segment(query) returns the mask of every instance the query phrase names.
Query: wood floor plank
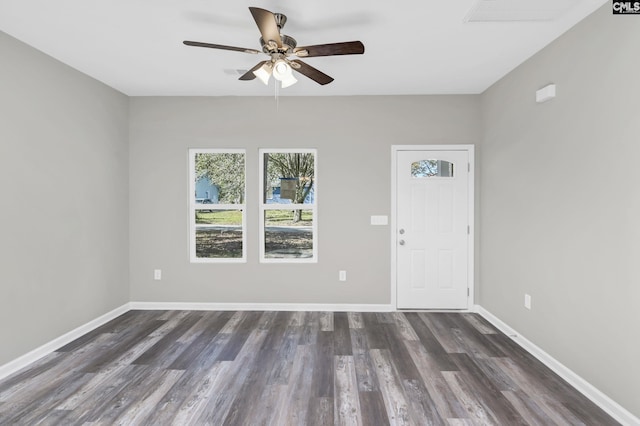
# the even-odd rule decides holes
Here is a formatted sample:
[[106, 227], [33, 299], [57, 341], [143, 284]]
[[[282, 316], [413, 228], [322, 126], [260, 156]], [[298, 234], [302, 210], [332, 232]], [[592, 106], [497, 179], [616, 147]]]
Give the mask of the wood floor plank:
[[13, 409], [14, 415], [7, 418], [1, 423], [9, 425], [16, 424], [16, 425], [23, 424], [27, 425], [36, 423], [47, 416], [47, 414], [54, 410], [60, 401], [72, 394], [85, 383], [90, 379], [90, 375], [82, 372], [74, 372], [69, 375], [65, 375], [61, 376], [55, 380], [44, 383], [30, 395], [32, 400], [27, 400], [23, 398], [20, 409]]
[[0, 403], [7, 400], [11, 400], [16, 392], [28, 384], [32, 380], [41, 380], [44, 374], [49, 371], [57, 365], [63, 363], [62, 359], [70, 356], [66, 353], [56, 352], [52, 352], [24, 368], [12, 374], [0, 381]]
[[382, 325], [374, 313], [363, 313], [362, 315], [365, 326], [365, 330], [367, 337], [368, 344], [371, 349], [388, 349], [388, 342], [382, 329]]
[[[275, 350], [263, 344], [258, 350], [253, 363], [245, 367], [251, 370], [233, 402], [228, 415], [225, 419], [225, 425], [243, 425], [253, 423], [259, 424], [267, 422], [271, 418], [273, 407], [279, 406], [281, 397], [272, 393], [276, 389], [280, 389], [269, 384], [269, 376], [264, 373], [272, 367], [278, 360], [279, 353]], [[300, 329], [295, 326], [288, 329], [292, 330]], [[265, 340], [269, 337], [268, 331]], [[311, 362], [310, 367], [316, 364]], [[283, 387], [286, 391], [288, 385]], [[294, 365], [291, 369], [295, 369]]]
[[500, 424], [519, 425], [527, 425], [527, 423], [518, 412], [504, 396], [500, 389], [494, 382], [492, 376], [487, 376], [467, 354], [453, 354], [454, 359], [467, 379], [467, 383], [474, 394], [484, 407], [491, 411]]
[[310, 426], [334, 426], [334, 402], [333, 397], [313, 397], [309, 403], [307, 418], [305, 423]]
[[610, 416], [597, 407], [583, 395], [578, 392], [568, 383], [530, 354], [525, 351], [514, 342], [503, 334], [499, 334], [488, 337], [505, 351], [509, 353], [508, 361], [512, 363], [515, 368], [509, 369], [510, 373], [519, 373], [524, 380], [534, 380], [537, 387], [545, 390], [544, 394], [547, 398], [552, 394], [556, 398], [549, 398], [547, 402], [551, 405], [551, 409], [556, 411], [575, 424], [588, 423], [593, 422], [599, 424], [617, 424]]
[[82, 369], [86, 372], [94, 373], [107, 366], [115, 358], [121, 353], [126, 352], [137, 344], [146, 337], [159, 330], [169, 322], [158, 320], [143, 322], [140, 327], [133, 328], [129, 331], [124, 332], [118, 335], [118, 339], [114, 341], [112, 345], [104, 348], [99, 352], [95, 354], [95, 356], [90, 363]]
[[407, 379], [420, 379], [421, 376], [404, 343], [414, 341], [418, 341], [418, 339], [411, 339], [405, 340], [399, 333], [395, 323], [386, 323], [381, 325], [382, 332], [387, 342], [388, 351], [390, 352], [391, 358], [399, 376], [402, 380]]
[[412, 424], [409, 406], [399, 377], [390, 359], [391, 356], [388, 350], [373, 349], [370, 351], [380, 386], [380, 391], [384, 400], [390, 425], [408, 425]]
[[478, 395], [473, 392], [464, 376], [463, 372], [451, 372], [447, 371], [442, 373], [450, 388], [458, 400], [467, 412], [467, 417], [471, 418], [483, 425], [492, 425], [499, 426], [500, 424], [492, 412], [478, 400]]
[[482, 334], [498, 334], [499, 332], [495, 327], [483, 318], [478, 314], [474, 313], [462, 313], [461, 316], [466, 320]]
[[419, 338], [412, 326], [409, 322], [404, 314], [399, 312], [397, 313], [392, 313], [395, 326], [397, 331], [402, 339], [407, 340], [414, 341], [419, 340]]
[[362, 415], [358, 396], [355, 369], [352, 356], [339, 355], [335, 357], [334, 373], [335, 371], [335, 388], [334, 393], [335, 397], [334, 412], [334, 418], [337, 423], [341, 425], [362, 425]]
[[185, 348], [183, 352], [178, 355], [168, 368], [172, 369], [183, 370], [200, 364], [197, 361], [203, 352], [207, 353], [211, 353], [211, 344], [216, 340], [219, 333], [232, 316], [231, 312], [221, 312], [217, 315], [211, 315], [204, 317], [200, 322], [203, 328], [201, 332], [191, 340]]
[[334, 376], [333, 372], [335, 351], [333, 337], [331, 331], [319, 331], [316, 347], [316, 355], [313, 373], [312, 384], [315, 391], [315, 396], [320, 397], [328, 397], [333, 398], [334, 394]]
[[209, 367], [198, 370], [184, 370], [183, 373], [153, 408], [143, 424], [154, 425], [160, 425], [177, 424], [176, 419], [186, 425], [193, 424], [193, 419], [206, 404], [212, 387], [219, 386], [218, 382], [223, 380], [232, 362], [224, 362], [214, 361]]
[[352, 349], [350, 331], [348, 317], [346, 312], [336, 312], [334, 315], [334, 330], [333, 334], [334, 338], [334, 350], [336, 355], [352, 355]]
[[411, 415], [414, 421], [418, 421], [425, 425], [444, 425], [445, 423], [439, 414], [436, 405], [428, 391], [422, 380], [409, 380], [405, 379], [402, 383], [405, 392], [406, 398], [409, 403]]
[[444, 314], [447, 319], [454, 327], [451, 331], [453, 336], [461, 347], [465, 348], [467, 354], [472, 354], [476, 357], [484, 357], [488, 358], [495, 357], [505, 357], [504, 352], [488, 338], [470, 323], [465, 318], [458, 314], [452, 314], [448, 313]]
[[184, 371], [174, 370], [166, 370], [159, 373], [161, 375], [159, 380], [153, 386], [149, 387], [143, 395], [134, 402], [113, 421], [113, 424], [132, 425], [144, 424], [145, 419], [150, 416], [152, 412], [156, 407], [159, 402], [179, 379], [184, 373]]
[[91, 331], [56, 350], [56, 352], [70, 352], [78, 349], [87, 343], [91, 341], [101, 334], [107, 333], [112, 334], [116, 334], [125, 330], [140, 316], [133, 311], [129, 311], [125, 313]]
[[307, 312], [301, 311], [293, 311], [295, 312], [291, 312], [290, 319], [288, 326], [295, 327], [301, 327], [305, 324]]
[[376, 372], [369, 350], [363, 350], [361, 351], [354, 351], [354, 355], [353, 355], [358, 387], [358, 392], [371, 392], [378, 391], [380, 389]]
[[281, 345], [285, 335], [287, 331], [287, 326], [289, 322], [289, 317], [291, 316], [291, 312], [281, 311], [283, 312], [277, 312], [274, 319], [272, 320], [271, 325], [267, 330], [267, 335], [263, 343], [263, 347], [275, 350], [279, 349]]
[[381, 426], [390, 424], [445, 425], [616, 425], [616, 421], [527, 352], [476, 314], [436, 313], [275, 312], [227, 311], [130, 311], [101, 326], [0, 382], [0, 424], [15, 425], [198, 425], [317, 425], [348, 424]]
[[227, 344], [218, 356], [218, 361], [233, 361], [236, 357], [244, 345], [246, 341], [256, 326], [261, 316], [261, 312], [245, 312], [238, 324], [234, 328], [234, 330]]
[[263, 330], [255, 329], [248, 337], [245, 344], [234, 359], [238, 362], [233, 362], [224, 378], [226, 380], [219, 382], [225, 387], [221, 388], [216, 387], [212, 388], [208, 402], [203, 408], [196, 419], [196, 423], [216, 425], [222, 425], [227, 416], [232, 404], [248, 375], [250, 370], [247, 366], [251, 364], [255, 358], [266, 336], [267, 332]]
[[138, 366], [130, 365], [120, 371], [117, 376], [111, 377], [111, 380], [104, 386], [99, 388], [88, 397], [82, 399], [64, 419], [64, 424], [82, 424], [88, 422], [96, 421], [112, 404], [115, 398], [128, 386], [133, 386], [144, 379], [148, 374], [149, 368], [145, 366]]
[[439, 370], [436, 359], [431, 357], [425, 348], [416, 342], [406, 340], [405, 344], [409, 353], [417, 367], [422, 377], [423, 382], [434, 402], [440, 417], [444, 419], [459, 418], [466, 418], [467, 414], [462, 405], [447, 383], [443, 375], [444, 371]]
[[362, 416], [362, 424], [366, 426], [371, 425], [388, 425], [390, 424], [384, 399], [381, 392], [378, 390], [374, 390], [370, 391], [359, 391], [359, 399]]
[[[100, 425], [109, 425], [118, 424], [116, 420], [120, 417], [126, 417], [129, 411], [134, 412], [140, 409], [141, 404], [153, 394], [154, 389], [163, 388], [163, 382], [168, 380], [172, 382], [176, 380], [175, 371], [170, 371], [144, 366], [140, 366], [140, 375], [136, 374], [121, 390], [111, 397], [111, 401], [98, 413], [93, 416], [86, 419], [85, 422], [89, 422]], [[157, 397], [162, 397], [162, 394]]]
[[455, 324], [451, 324], [445, 313], [418, 313], [418, 315], [427, 326], [440, 344], [444, 349], [446, 353], [465, 353], [466, 349], [454, 336], [452, 332], [455, 328]]
[[318, 334], [320, 330], [319, 312], [309, 312], [305, 318], [305, 321], [303, 325], [299, 342], [300, 345], [315, 345], [317, 342]]
[[38, 395], [43, 395], [47, 393], [42, 388], [48, 388], [54, 383], [59, 383], [69, 375], [73, 375], [77, 377], [82, 377], [77, 372], [84, 373], [85, 366], [93, 361], [95, 351], [101, 350], [107, 345], [108, 339], [107, 335], [101, 334], [92, 341], [76, 351], [64, 353], [60, 357], [55, 357], [56, 362], [49, 364], [49, 368], [43, 371], [38, 368], [41, 372], [37, 375], [31, 374], [19, 374], [23, 378], [23, 382], [16, 382], [10, 379], [12, 386], [0, 386], [0, 400], [10, 400], [14, 402], [30, 401]]
[[411, 325], [419, 340], [431, 357], [436, 363], [440, 371], [457, 371], [458, 367], [440, 343], [431, 330], [417, 313], [407, 313], [405, 316]]
[[226, 361], [216, 361], [211, 368], [204, 372], [204, 376], [198, 377], [199, 381], [193, 379], [191, 383], [195, 385], [190, 388], [191, 392], [186, 398], [179, 398], [180, 402], [170, 407], [166, 405], [161, 405], [164, 413], [155, 413], [146, 420], [147, 424], [166, 424], [185, 425], [196, 424], [198, 418], [215, 394], [214, 390], [218, 389], [223, 393], [227, 375], [232, 367], [232, 362]]
[[301, 333], [301, 327], [290, 327], [288, 326], [280, 343], [280, 347], [276, 349], [277, 355], [274, 359], [273, 364], [269, 370], [269, 384], [275, 384], [288, 385], [289, 377]]
[[282, 419], [284, 424], [299, 425], [306, 423], [308, 409], [312, 394], [311, 385], [312, 382], [315, 348], [308, 345], [299, 345], [296, 351], [289, 383], [286, 390], [287, 397], [285, 414]]
[[510, 358], [502, 358], [495, 361], [500, 364], [502, 368], [515, 382], [519, 384], [522, 391], [526, 391], [530, 397], [545, 413], [549, 417], [557, 424], [567, 424], [578, 425], [583, 423], [580, 419], [575, 416], [570, 410], [566, 409], [558, 399], [558, 395], [536, 379], [535, 375], [521, 368]]
[[348, 312], [347, 314], [348, 316], [349, 328], [354, 329], [360, 329], [364, 328], [364, 322], [363, 320], [362, 313], [358, 312]]
[[323, 331], [333, 331], [334, 329], [333, 316], [333, 312], [321, 312], [320, 315], [320, 330]]
[[277, 312], [275, 311], [264, 311], [261, 316], [258, 322], [257, 327], [261, 330], [270, 330], [277, 316]]
[[527, 422], [530, 426], [544, 426], [554, 424], [553, 419], [546, 414], [535, 402], [535, 401], [528, 397], [521, 391], [504, 391], [502, 392], [505, 397]]

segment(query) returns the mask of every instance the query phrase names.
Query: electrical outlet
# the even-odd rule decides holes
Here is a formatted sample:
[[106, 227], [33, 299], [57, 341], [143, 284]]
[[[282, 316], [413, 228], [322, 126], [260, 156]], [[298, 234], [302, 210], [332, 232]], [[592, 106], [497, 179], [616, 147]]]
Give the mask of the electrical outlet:
[[162, 271], [159, 269], [155, 269], [154, 272], [154, 280], [161, 280], [162, 278]]
[[524, 300], [524, 304], [525, 308], [531, 310], [531, 297], [529, 294], [525, 294]]
[[347, 279], [346, 275], [346, 271], [342, 270], [340, 271], [339, 272], [339, 281], [346, 281]]

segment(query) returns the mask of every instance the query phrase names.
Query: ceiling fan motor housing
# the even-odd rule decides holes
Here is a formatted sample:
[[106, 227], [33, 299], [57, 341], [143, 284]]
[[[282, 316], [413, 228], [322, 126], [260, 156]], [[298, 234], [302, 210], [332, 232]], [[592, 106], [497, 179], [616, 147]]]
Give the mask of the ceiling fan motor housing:
[[275, 43], [266, 43], [262, 37], [260, 39], [260, 43], [262, 47], [263, 52], [269, 55], [274, 53], [287, 54], [293, 54], [293, 49], [297, 46], [297, 42], [294, 38], [287, 35], [281, 34], [282, 47], [278, 47]]

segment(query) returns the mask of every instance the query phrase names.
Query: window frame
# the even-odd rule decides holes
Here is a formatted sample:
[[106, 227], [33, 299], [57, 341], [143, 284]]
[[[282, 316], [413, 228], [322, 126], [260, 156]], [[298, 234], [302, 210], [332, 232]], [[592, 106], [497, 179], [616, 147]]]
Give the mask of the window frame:
[[[187, 201], [189, 218], [189, 253], [190, 263], [247, 263], [247, 227], [246, 212], [247, 178], [247, 156], [246, 149], [226, 148], [190, 148], [188, 151], [188, 170], [189, 188]], [[196, 179], [195, 160], [197, 154], [243, 154], [244, 158], [244, 202], [241, 204], [204, 204], [196, 203]], [[196, 223], [196, 210], [240, 210], [242, 214], [242, 257], [234, 258], [201, 258], [196, 256], [196, 231], [198, 227]], [[201, 228], [207, 226], [199, 225]]]
[[[259, 149], [259, 255], [259, 262], [262, 263], [318, 263], [318, 213], [317, 209], [318, 203], [318, 150], [314, 148], [282, 148], [280, 149], [270, 148]], [[278, 153], [287, 154], [291, 153], [308, 154], [313, 154], [314, 164], [314, 177], [313, 198], [314, 202], [311, 204], [304, 204], [298, 203], [282, 204], [276, 203], [268, 204], [264, 198], [265, 167], [264, 160], [265, 154]], [[312, 214], [312, 256], [309, 258], [265, 258], [265, 210], [311, 210]]]

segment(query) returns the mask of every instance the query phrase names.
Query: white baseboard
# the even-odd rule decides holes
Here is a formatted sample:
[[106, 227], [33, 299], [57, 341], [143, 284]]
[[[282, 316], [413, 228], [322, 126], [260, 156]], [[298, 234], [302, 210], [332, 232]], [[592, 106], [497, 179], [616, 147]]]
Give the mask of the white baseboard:
[[129, 303], [127, 303], [85, 324], [74, 329], [15, 359], [5, 364], [0, 366], [0, 380], [23, 368], [78, 338], [126, 312], [130, 310]]
[[479, 305], [475, 305], [475, 311], [531, 354], [606, 412], [623, 425], [634, 426], [640, 425], [640, 419], [631, 413], [570, 369], [561, 363], [494, 315]]
[[245, 311], [310, 311], [357, 312], [388, 312], [395, 311], [395, 308], [388, 304], [328, 304], [274, 303], [202, 303], [180, 302], [129, 302], [130, 309], [147, 310], [193, 310], [228, 311], [232, 310]]

